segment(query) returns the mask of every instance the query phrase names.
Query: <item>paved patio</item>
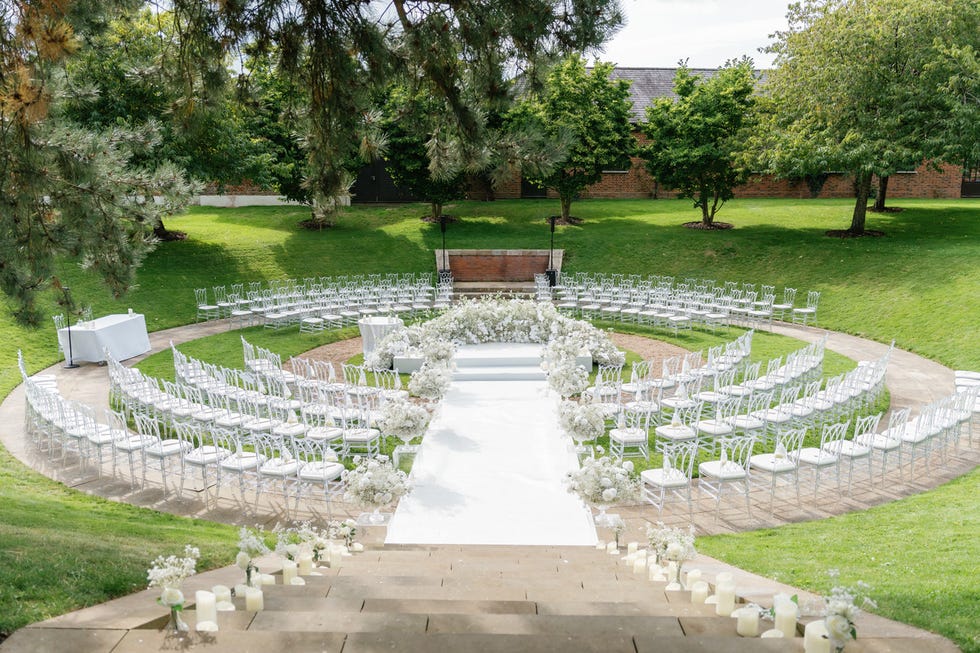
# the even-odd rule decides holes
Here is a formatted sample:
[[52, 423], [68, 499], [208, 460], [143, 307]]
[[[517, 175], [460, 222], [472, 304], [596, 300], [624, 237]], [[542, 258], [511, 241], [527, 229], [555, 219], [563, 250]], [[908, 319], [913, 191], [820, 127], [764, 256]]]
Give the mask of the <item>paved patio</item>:
[[[155, 592], [146, 591], [21, 629], [0, 646], [1, 651], [117, 652], [193, 648], [221, 651], [281, 650], [320, 651], [432, 650], [437, 647], [486, 651], [629, 650], [802, 650], [802, 640], [748, 640], [736, 637], [733, 619], [714, 616], [707, 608], [691, 604], [689, 592], [674, 593], [637, 575], [618, 557], [582, 547], [383, 547], [383, 528], [363, 528], [367, 552], [350, 557], [302, 587], [276, 585], [267, 595], [264, 613], [221, 613], [218, 634], [194, 634], [177, 641], [160, 631], [164, 610], [154, 602]], [[321, 519], [349, 514], [348, 506], [314, 501], [288, 513], [274, 500], [244, 507], [230, 496], [206, 506], [202, 487], [186, 489], [183, 497], [165, 496], [157, 483], [137, 491], [125, 480], [51, 462], [32, 447], [24, 431], [24, 390], [18, 387], [0, 406], [1, 442], [26, 465], [81, 491], [159, 510], [234, 524], [273, 524], [288, 519]], [[805, 492], [803, 504], [778, 500], [770, 512], [768, 487], [753, 490], [751, 514], [738, 501], [726, 502], [717, 513], [712, 503], [697, 502], [692, 519], [699, 534], [735, 532], [830, 516], [864, 508], [918, 493], [972, 470], [980, 460], [980, 451], [961, 446], [941, 466], [934, 462], [928, 474], [889, 474], [884, 483], [856, 478], [847, 497], [826, 485], [816, 497]], [[908, 352], [894, 351], [885, 377], [893, 407], [920, 406], [953, 391], [953, 371]], [[957, 648], [943, 638], [871, 615], [861, 615], [860, 640], [849, 645], [848, 651], [953, 651]], [[69, 371], [58, 365], [45, 371], [57, 375], [60, 393], [100, 408], [107, 405], [108, 378], [106, 368], [91, 364]], [[765, 605], [776, 591], [798, 591], [703, 557], [688, 566], [702, 569], [709, 580], [721, 569], [735, 573], [739, 596]], [[617, 510], [628, 525], [622, 541], [643, 540], [646, 526], [660, 519], [678, 526], [691, 522], [686, 507], [669, 504], [662, 517], [650, 505], [626, 506]], [[223, 322], [210, 322], [149, 334], [154, 351], [228, 329]], [[887, 346], [843, 334], [831, 333], [826, 347], [858, 361], [879, 358]], [[233, 567], [194, 576], [185, 583], [185, 596], [218, 583], [234, 585], [242, 572]], [[775, 331], [810, 342], [822, 338], [823, 330], [791, 325], [776, 325]]]

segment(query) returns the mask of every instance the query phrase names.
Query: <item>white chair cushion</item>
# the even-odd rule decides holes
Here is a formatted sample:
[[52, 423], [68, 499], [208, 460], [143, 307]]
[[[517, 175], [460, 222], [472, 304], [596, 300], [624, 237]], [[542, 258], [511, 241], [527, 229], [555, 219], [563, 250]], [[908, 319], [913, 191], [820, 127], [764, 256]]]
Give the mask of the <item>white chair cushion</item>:
[[736, 463], [729, 461], [714, 460], [699, 464], [699, 475], [724, 480], [733, 480], [746, 477], [745, 470]]
[[801, 450], [799, 456], [799, 462], [817, 466], [824, 466], [836, 464], [838, 461], [838, 457], [832, 453], [813, 447], [808, 447]]
[[242, 452], [223, 459], [220, 463], [220, 468], [226, 470], [239, 472], [247, 470], [253, 470], [260, 466], [265, 461], [265, 457], [252, 452]]
[[643, 471], [641, 474], [641, 478], [644, 483], [651, 485], [670, 488], [675, 487], [682, 487], [688, 485], [689, 480], [681, 470], [675, 469], [665, 470], [661, 468], [656, 468]]
[[610, 440], [626, 443], [634, 443], [645, 442], [649, 439], [647, 432], [639, 428], [615, 428], [610, 430], [609, 434]]
[[867, 456], [870, 454], [870, 448], [859, 443], [851, 441], [843, 441], [840, 446], [840, 455], [851, 458], [855, 458]]
[[299, 478], [303, 480], [320, 481], [331, 481], [340, 478], [345, 468], [341, 463], [329, 461], [312, 461], [301, 466], [298, 473]]
[[675, 426], [668, 424], [656, 427], [655, 434], [662, 438], [676, 441], [693, 439], [697, 436], [692, 428], [682, 425]]
[[781, 473], [795, 470], [797, 466], [792, 459], [786, 457], [778, 458], [772, 453], [762, 454], [750, 456], [750, 467], [773, 473]]

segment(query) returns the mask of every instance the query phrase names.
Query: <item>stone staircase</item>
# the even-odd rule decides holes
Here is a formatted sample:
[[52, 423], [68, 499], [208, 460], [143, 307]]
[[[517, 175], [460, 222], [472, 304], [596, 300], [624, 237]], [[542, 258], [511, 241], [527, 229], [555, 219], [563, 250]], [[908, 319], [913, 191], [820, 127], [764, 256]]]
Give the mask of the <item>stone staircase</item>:
[[[157, 590], [148, 590], [22, 628], [0, 645], [1, 653], [139, 653], [168, 650], [201, 650], [210, 653], [376, 653], [381, 651], [467, 653], [569, 653], [573, 652], [620, 653], [719, 651], [803, 652], [802, 626], [794, 639], [739, 638], [733, 618], [716, 616], [713, 606], [692, 604], [688, 591], [666, 592], [664, 583], [650, 581], [617, 556], [591, 547], [387, 546], [344, 557], [338, 566], [318, 569], [302, 586], [276, 584], [264, 587], [264, 611], [245, 611], [243, 598], [235, 597], [236, 611], [218, 613], [218, 632], [195, 632], [194, 592], [220, 584], [231, 586], [242, 580], [242, 571], [234, 566], [192, 576], [183, 583], [188, 604], [182, 615], [192, 631], [178, 638], [168, 630], [165, 609], [156, 604]], [[849, 646], [856, 651], [930, 652], [953, 653], [958, 649], [946, 639], [865, 613], [859, 620], [861, 639]], [[734, 570], [741, 595], [766, 606], [774, 592], [795, 590]], [[706, 558], [693, 562], [711, 580], [718, 571], [734, 569]], [[264, 573], [278, 568], [276, 558], [258, 561]]]
[[499, 295], [524, 299], [534, 299], [536, 295], [535, 285], [533, 281], [525, 282], [493, 281], [478, 281], [468, 282], [454, 281], [453, 286], [454, 298], [476, 298], [489, 295]]
[[547, 378], [540, 366], [540, 345], [516, 345], [504, 343], [491, 343], [484, 345], [470, 345], [462, 348], [458, 351], [454, 360], [456, 369], [453, 375], [453, 381], [511, 381], [526, 380], [543, 381]]

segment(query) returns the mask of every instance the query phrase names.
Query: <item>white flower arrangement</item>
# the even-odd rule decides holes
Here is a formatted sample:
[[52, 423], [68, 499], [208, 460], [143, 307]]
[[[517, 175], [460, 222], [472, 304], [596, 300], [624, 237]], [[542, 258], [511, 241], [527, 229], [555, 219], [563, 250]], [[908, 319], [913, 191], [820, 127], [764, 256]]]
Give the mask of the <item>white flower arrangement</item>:
[[186, 544], [183, 557], [172, 555], [165, 557], [159, 556], [152, 562], [147, 574], [148, 588], [161, 588], [161, 595], [156, 601], [170, 610], [171, 625], [177, 633], [189, 631], [189, 627], [180, 618], [179, 613], [183, 608], [185, 598], [181, 590], [181, 585], [184, 580], [196, 572], [196, 564], [201, 555], [199, 549]]
[[588, 503], [602, 506], [614, 503], [634, 501], [640, 497], [640, 483], [638, 477], [633, 474], [633, 465], [629, 460], [621, 463], [606, 456], [598, 458], [586, 458], [579, 469], [568, 473], [566, 479], [569, 492], [575, 493]]
[[425, 362], [417, 371], [412, 374], [408, 386], [410, 394], [429, 401], [440, 401], [447, 391], [452, 379], [452, 373], [448, 366], [442, 364]]
[[549, 386], [563, 398], [579, 394], [589, 386], [589, 375], [585, 369], [575, 364], [573, 359], [571, 363], [563, 362], [554, 367], [549, 369], [548, 378]]
[[877, 607], [875, 602], [868, 596], [869, 585], [861, 581], [854, 586], [843, 586], [836, 584], [840, 574], [836, 569], [829, 572], [835, 583], [830, 595], [825, 598], [825, 606], [824, 619], [828, 637], [832, 645], [838, 653], [844, 650], [845, 645], [853, 639], [857, 639], [857, 632], [855, 622], [863, 607]]
[[385, 434], [393, 436], [406, 442], [425, 433], [431, 418], [431, 413], [422, 406], [404, 399], [387, 401], [382, 408], [379, 426]]
[[394, 468], [385, 455], [373, 459], [363, 460], [357, 455], [354, 459], [355, 469], [345, 471], [343, 475], [346, 484], [345, 501], [357, 503], [369, 507], [376, 508], [387, 505], [410, 492], [411, 485], [407, 475], [403, 472]]
[[694, 543], [696, 537], [693, 524], [686, 530], [674, 527], [667, 527], [662, 521], [658, 521], [655, 526], [649, 526], [646, 531], [651, 550], [654, 551], [658, 560], [666, 560], [680, 563], [684, 561], [694, 559], [697, 553]]
[[357, 533], [357, 525], [355, 520], [351, 519], [347, 519], [342, 521], [331, 521], [328, 525], [329, 540], [342, 539], [346, 546], [350, 547], [353, 543]]
[[492, 342], [549, 343], [549, 348], [562, 346], [564, 354], [549, 354], [564, 359], [569, 351], [573, 357], [583, 351], [588, 351], [596, 363], [613, 365], [622, 364], [626, 356], [616, 348], [606, 333], [585, 321], [575, 320], [560, 314], [551, 303], [496, 297], [461, 301], [438, 317], [421, 325], [395, 331], [378, 342], [374, 351], [365, 362], [367, 366], [377, 369], [389, 369], [396, 355], [417, 356], [431, 362], [448, 361], [452, 356], [447, 345], [476, 344]]
[[270, 550], [266, 544], [264, 538], [264, 531], [260, 528], [250, 529], [246, 527], [242, 527], [239, 532], [239, 552], [236, 557], [236, 565], [246, 572], [246, 585], [252, 586], [252, 573], [258, 570], [257, 566], [253, 563], [254, 558], [270, 553]]
[[603, 434], [605, 430], [605, 417], [600, 407], [592, 403], [587, 402], [563, 401], [559, 406], [559, 422], [562, 429], [577, 441], [583, 441], [594, 440]]

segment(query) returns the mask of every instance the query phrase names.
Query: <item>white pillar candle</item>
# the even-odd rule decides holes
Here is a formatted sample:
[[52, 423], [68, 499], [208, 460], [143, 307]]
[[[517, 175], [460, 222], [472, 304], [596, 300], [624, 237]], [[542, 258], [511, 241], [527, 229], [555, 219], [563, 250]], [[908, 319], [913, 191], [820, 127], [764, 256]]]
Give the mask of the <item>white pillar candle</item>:
[[615, 541], [607, 542], [607, 553], [612, 554], [618, 554], [618, 549]]
[[282, 576], [284, 585], [291, 585], [292, 579], [297, 577], [298, 570], [298, 566], [295, 561], [286, 559], [287, 560], [283, 560]]
[[716, 586], [721, 584], [724, 582], [733, 582], [734, 580], [733, 574], [730, 572], [721, 572], [716, 575], [715, 582]]
[[246, 611], [260, 611], [264, 610], [264, 596], [262, 590], [257, 588], [248, 588], [245, 593], [246, 607]]
[[602, 540], [598, 540], [596, 546], [596, 550], [605, 550], [606, 546], [606, 542]]
[[725, 581], [716, 587], [717, 604], [716, 605], [716, 614], [720, 616], [731, 616], [735, 606], [735, 584], [731, 581]]
[[215, 596], [216, 602], [231, 601], [231, 591], [229, 587], [222, 585], [217, 585], [212, 588], [212, 592]]
[[198, 625], [202, 622], [217, 622], [216, 596], [213, 592], [205, 591], [197, 591], [195, 594], [195, 608]]
[[764, 631], [760, 637], [763, 638], [782, 638], [784, 637], [782, 632], [776, 629], [771, 629]]
[[364, 546], [362, 543], [358, 542], [354, 542], [351, 546], [351, 551], [355, 553], [360, 553], [364, 551]]
[[638, 556], [634, 559], [633, 566], [633, 572], [636, 574], [641, 574], [646, 573], [647, 569], [647, 560], [645, 556]]
[[694, 583], [700, 582], [702, 577], [702, 573], [700, 569], [692, 569], [687, 572], [686, 577], [685, 584], [687, 588], [691, 588]]
[[666, 578], [663, 573], [663, 569], [652, 560], [648, 565], [648, 580], [656, 582], [665, 582]]
[[298, 586], [306, 585], [306, 581], [301, 577], [297, 576], [293, 578], [292, 578], [289, 585]]
[[634, 541], [635, 542], [629, 542], [627, 546], [627, 554], [635, 554], [638, 550], [639, 543]]
[[747, 637], [755, 637], [759, 635], [759, 611], [754, 607], [745, 607], [738, 610], [733, 614], [737, 617], [736, 627], [736, 631], [740, 636]]
[[693, 604], [704, 604], [709, 594], [709, 586], [707, 582], [703, 581], [697, 581], [691, 586], [691, 599]]
[[827, 636], [827, 631], [825, 622], [822, 618], [811, 622], [807, 624], [804, 630], [804, 649], [805, 653], [830, 653], [831, 649], [831, 643]]
[[782, 601], [774, 605], [774, 628], [782, 632], [785, 637], [790, 638], [795, 637], [796, 633], [797, 605], [791, 601]]
[[247, 590], [249, 586], [243, 583], [235, 585], [234, 592], [235, 596], [240, 597], [244, 597]]
[[298, 574], [303, 576], [310, 575], [313, 569], [313, 559], [312, 555], [304, 555], [299, 557], [298, 564]]
[[261, 585], [276, 585], [276, 579], [274, 575], [270, 574], [261, 574]]

